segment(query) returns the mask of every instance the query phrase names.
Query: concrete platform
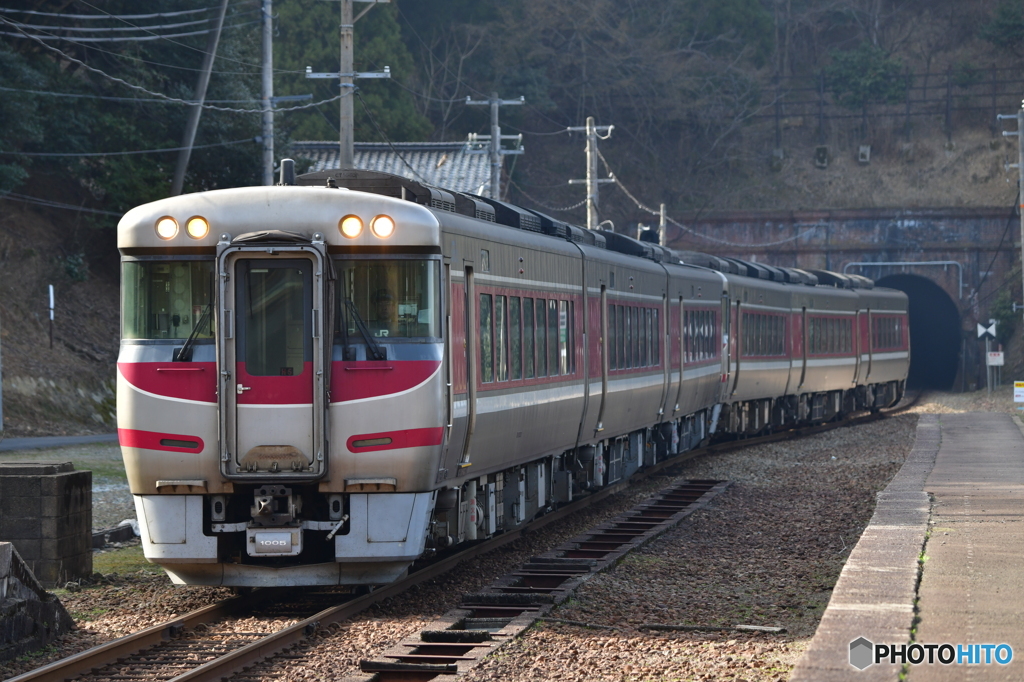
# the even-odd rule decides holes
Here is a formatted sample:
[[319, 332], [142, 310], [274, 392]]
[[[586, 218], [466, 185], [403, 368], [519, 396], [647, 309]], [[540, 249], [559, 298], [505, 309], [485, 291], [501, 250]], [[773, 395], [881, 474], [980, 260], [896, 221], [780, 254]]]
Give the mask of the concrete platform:
[[[845, 565], [815, 636], [790, 678], [795, 681], [868, 680], [898, 680], [902, 671], [911, 682], [938, 680], [1024, 680], [1024, 425], [1014, 416], [996, 413], [921, 415], [915, 445], [904, 466], [886, 489], [878, 494], [877, 510]], [[904, 650], [911, 660], [920, 653], [924, 660], [918, 664], [904, 663], [897, 655], [877, 664], [867, 652], [879, 643]], [[862, 637], [872, 646], [861, 643], [852, 656], [863, 670], [851, 664], [851, 644]], [[1012, 648], [1012, 661], [1002, 666], [996, 659], [1005, 659]], [[940, 655], [953, 661], [945, 665], [939, 662]], [[982, 645], [1009, 645], [1000, 649]]]

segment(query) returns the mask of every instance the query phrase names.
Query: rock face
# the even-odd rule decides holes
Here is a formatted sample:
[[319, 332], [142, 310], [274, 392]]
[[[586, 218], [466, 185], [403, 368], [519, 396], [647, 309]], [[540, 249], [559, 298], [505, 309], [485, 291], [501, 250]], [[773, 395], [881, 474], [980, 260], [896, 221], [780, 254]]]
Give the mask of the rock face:
[[54, 595], [47, 593], [23, 561], [11, 542], [0, 542], [0, 660], [7, 660], [31, 651], [39, 650], [75, 626], [73, 621], [61, 603]]

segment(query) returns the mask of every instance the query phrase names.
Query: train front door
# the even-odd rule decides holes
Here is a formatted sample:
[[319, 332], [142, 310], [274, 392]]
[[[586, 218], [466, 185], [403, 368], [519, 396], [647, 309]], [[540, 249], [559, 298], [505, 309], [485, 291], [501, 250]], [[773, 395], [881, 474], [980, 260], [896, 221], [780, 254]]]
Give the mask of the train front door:
[[220, 391], [222, 466], [226, 475], [235, 478], [315, 478], [324, 472], [326, 441], [324, 435], [325, 376], [323, 256], [314, 249], [292, 246], [277, 248], [262, 246], [258, 249], [240, 247], [220, 255], [221, 288]]

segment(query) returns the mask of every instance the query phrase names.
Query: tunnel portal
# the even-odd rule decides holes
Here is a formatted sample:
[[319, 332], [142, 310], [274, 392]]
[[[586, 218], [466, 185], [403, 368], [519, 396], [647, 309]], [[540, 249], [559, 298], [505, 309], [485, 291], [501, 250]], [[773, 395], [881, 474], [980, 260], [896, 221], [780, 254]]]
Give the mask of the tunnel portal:
[[961, 342], [960, 315], [956, 305], [944, 289], [928, 278], [907, 274], [899, 274], [884, 277], [876, 281], [876, 285], [901, 290], [909, 296], [909, 311], [911, 362], [907, 384], [908, 388], [952, 390], [957, 373]]

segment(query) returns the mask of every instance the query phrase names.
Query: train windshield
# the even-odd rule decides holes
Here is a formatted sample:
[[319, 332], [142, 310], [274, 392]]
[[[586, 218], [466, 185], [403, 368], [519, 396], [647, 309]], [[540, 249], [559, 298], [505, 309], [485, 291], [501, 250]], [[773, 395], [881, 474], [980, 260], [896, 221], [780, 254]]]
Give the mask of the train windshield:
[[200, 325], [195, 339], [212, 339], [214, 331], [212, 310], [207, 311], [214, 299], [214, 261], [127, 261], [123, 263], [122, 280], [122, 335], [124, 339], [187, 339], [196, 325]]
[[439, 270], [438, 262], [433, 260], [336, 260], [335, 265], [338, 279], [337, 298], [337, 333], [351, 340], [361, 338], [360, 325], [372, 336], [379, 339], [416, 339], [440, 337]]

